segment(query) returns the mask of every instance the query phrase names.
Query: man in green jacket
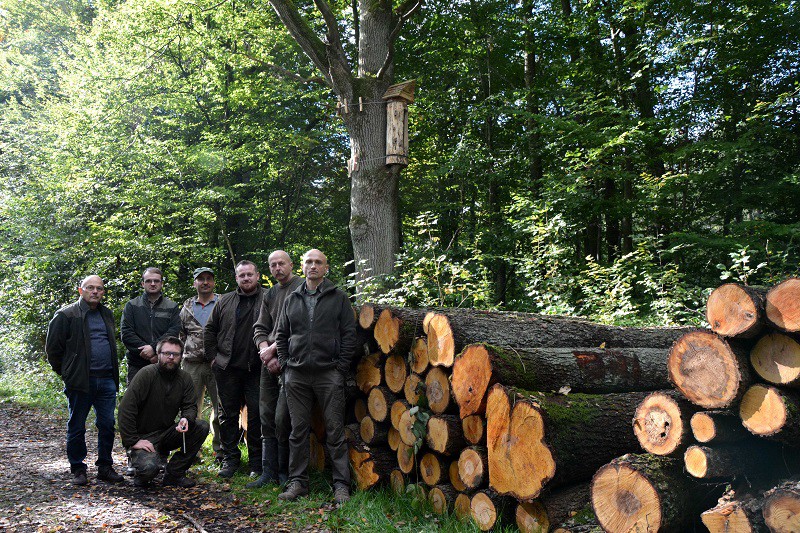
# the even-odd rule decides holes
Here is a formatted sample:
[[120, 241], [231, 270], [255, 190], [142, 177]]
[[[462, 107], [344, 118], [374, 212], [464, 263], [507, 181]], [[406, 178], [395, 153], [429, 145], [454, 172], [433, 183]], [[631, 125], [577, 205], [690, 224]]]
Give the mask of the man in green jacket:
[[84, 485], [88, 483], [86, 463], [87, 449], [85, 440], [86, 420], [91, 408], [95, 410], [98, 433], [97, 479], [113, 482], [122, 481], [122, 476], [113, 470], [112, 453], [114, 438], [114, 411], [119, 381], [119, 372], [114, 327], [114, 319], [110, 310], [101, 303], [105, 292], [104, 282], [99, 276], [91, 275], [81, 281], [78, 301], [57, 311], [48, 326], [45, 350], [49, 364], [64, 382], [64, 393], [68, 399], [69, 415], [66, 449], [74, 485]]
[[[180, 368], [184, 345], [178, 337], [168, 337], [157, 344], [157, 364], [149, 365], [141, 370], [130, 384], [119, 406], [119, 427], [123, 446], [128, 450], [134, 472], [134, 485], [141, 487], [147, 486], [161, 471], [161, 457], [167, 455], [173, 450], [177, 450], [167, 464], [162, 484], [183, 487], [193, 487], [196, 481], [186, 477], [186, 472], [194, 460], [209, 432], [209, 423], [197, 418], [197, 407], [194, 385], [190, 376]], [[176, 418], [180, 412], [180, 418], [176, 425]]]

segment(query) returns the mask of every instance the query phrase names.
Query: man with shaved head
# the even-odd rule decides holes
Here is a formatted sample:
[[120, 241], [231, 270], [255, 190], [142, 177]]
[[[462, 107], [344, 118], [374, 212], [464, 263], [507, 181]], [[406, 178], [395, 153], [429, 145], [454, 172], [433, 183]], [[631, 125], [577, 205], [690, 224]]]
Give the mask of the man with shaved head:
[[319, 250], [313, 249], [304, 254], [302, 268], [306, 281], [287, 296], [283, 312], [280, 316], [276, 334], [277, 353], [284, 380], [284, 384], [291, 421], [289, 469], [289, 483], [286, 490], [277, 497], [283, 500], [293, 500], [308, 494], [309, 432], [311, 421], [311, 410], [315, 399], [321, 406], [326, 427], [327, 445], [331, 457], [334, 488], [334, 499], [338, 505], [349, 500], [350, 476], [347, 447], [344, 436], [345, 381], [355, 349], [355, 318], [348, 296], [325, 277], [329, 268], [326, 256]]
[[280, 369], [275, 341], [278, 320], [287, 295], [298, 288], [303, 282], [302, 278], [294, 275], [292, 260], [284, 250], [275, 250], [268, 258], [270, 272], [277, 282], [268, 290], [262, 303], [258, 321], [254, 324], [254, 341], [259, 351], [259, 355], [262, 362], [259, 405], [260, 409], [262, 442], [262, 475], [256, 480], [247, 484], [247, 488], [258, 488], [270, 483], [286, 483], [288, 478], [289, 434], [291, 427], [285, 393], [280, 381]]
[[53, 369], [63, 380], [69, 409], [66, 448], [74, 485], [88, 485], [86, 464], [87, 448], [85, 440], [86, 420], [91, 408], [95, 410], [98, 438], [97, 479], [117, 483], [124, 478], [113, 469], [112, 455], [115, 422], [114, 413], [119, 382], [119, 372], [115, 338], [113, 313], [101, 303], [105, 292], [104, 282], [99, 276], [90, 275], [82, 281], [78, 290], [80, 296], [77, 301], [58, 310], [49, 323], [45, 349], [49, 363]]

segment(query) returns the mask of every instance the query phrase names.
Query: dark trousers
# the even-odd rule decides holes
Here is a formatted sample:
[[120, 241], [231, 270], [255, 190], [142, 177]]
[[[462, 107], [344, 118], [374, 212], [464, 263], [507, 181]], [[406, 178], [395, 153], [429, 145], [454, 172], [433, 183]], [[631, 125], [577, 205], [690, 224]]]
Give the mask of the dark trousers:
[[284, 374], [284, 384], [291, 421], [289, 469], [289, 480], [299, 482], [303, 487], [308, 487], [309, 439], [312, 407], [316, 398], [322, 410], [326, 428], [327, 446], [331, 459], [334, 485], [350, 486], [350, 473], [347, 447], [344, 434], [344, 412], [345, 408], [344, 377], [337, 369], [311, 371], [287, 367]]
[[86, 427], [86, 422], [90, 409], [94, 407], [98, 432], [98, 458], [96, 462], [98, 466], [112, 466], [112, 450], [113, 446], [115, 421], [114, 414], [116, 403], [117, 387], [113, 378], [107, 378], [89, 377], [89, 383], [90, 389], [88, 393], [66, 388], [64, 392], [68, 400], [69, 416], [67, 428], [67, 455], [72, 473], [86, 470], [85, 460], [87, 455], [87, 448], [85, 439]]
[[259, 403], [262, 437], [267, 438], [273, 437], [277, 438], [279, 443], [287, 445], [291, 428], [291, 422], [288, 410], [285, 391], [281, 385], [281, 377], [269, 373], [265, 364], [262, 368], [260, 382], [260, 399]]
[[247, 405], [247, 443], [250, 471], [261, 471], [262, 449], [261, 445], [259, 403], [260, 375], [260, 370], [250, 371], [229, 368], [223, 371], [214, 365], [214, 371], [220, 405], [219, 413], [220, 419], [221, 444], [225, 462], [239, 464], [241, 460], [241, 453], [238, 447], [239, 435], [239, 414], [242, 407]]
[[[184, 434], [179, 432], [172, 426], [160, 434], [152, 435], [147, 438], [154, 446], [156, 453], [138, 449], [129, 449], [131, 464], [135, 470], [135, 479], [148, 482], [154, 479], [159, 473], [161, 466], [161, 457], [166, 456], [173, 450], [177, 450], [166, 465], [166, 474], [175, 477], [180, 477], [184, 475], [202, 446], [209, 432], [209, 425], [207, 421], [200, 419], [189, 423], [188, 431]], [[184, 436], [185, 435], [185, 449], [184, 446]]]

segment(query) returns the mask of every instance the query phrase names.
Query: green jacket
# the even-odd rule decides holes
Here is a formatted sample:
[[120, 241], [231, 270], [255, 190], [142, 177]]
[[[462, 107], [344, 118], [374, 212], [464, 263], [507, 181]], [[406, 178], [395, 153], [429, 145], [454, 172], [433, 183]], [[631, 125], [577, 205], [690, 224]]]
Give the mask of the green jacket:
[[178, 304], [162, 295], [154, 307], [150, 307], [146, 294], [142, 295], [131, 300], [124, 307], [120, 330], [121, 334], [121, 339], [126, 348], [129, 365], [140, 368], [150, 363], [139, 355], [138, 347], [150, 344], [155, 352], [158, 341], [170, 336], [178, 337], [181, 329]]

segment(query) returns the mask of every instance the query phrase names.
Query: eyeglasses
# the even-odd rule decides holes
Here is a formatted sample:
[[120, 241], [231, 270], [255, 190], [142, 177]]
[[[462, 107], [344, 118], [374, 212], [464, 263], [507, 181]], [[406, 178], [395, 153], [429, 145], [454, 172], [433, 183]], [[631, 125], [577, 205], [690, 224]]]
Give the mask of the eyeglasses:
[[142, 281], [144, 282], [142, 283], [149, 284], [159, 284], [163, 282], [163, 280], [146, 279]]
[[89, 285], [91, 286], [82, 287], [83, 291], [89, 292], [93, 292], [95, 291], [100, 292], [104, 292], [106, 288], [102, 287], [94, 286]]
[[177, 359], [177, 358], [181, 357], [182, 354], [180, 352], [162, 351], [158, 353], [160, 354], [159, 355], [169, 358]]

